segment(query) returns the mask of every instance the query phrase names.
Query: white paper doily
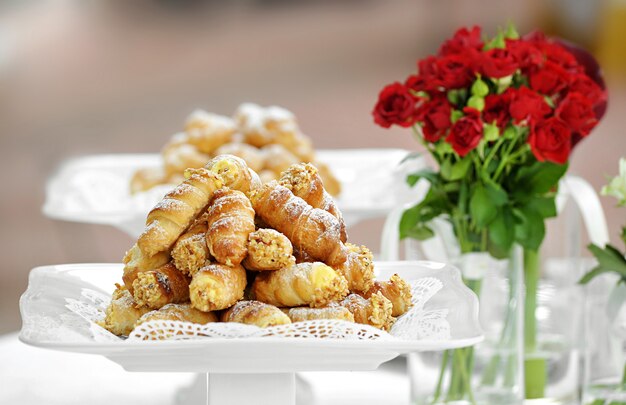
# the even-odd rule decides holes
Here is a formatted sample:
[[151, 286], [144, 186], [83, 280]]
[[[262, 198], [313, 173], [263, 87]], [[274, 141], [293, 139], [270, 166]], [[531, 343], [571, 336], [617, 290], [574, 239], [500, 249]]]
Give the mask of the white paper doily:
[[[388, 340], [397, 339], [416, 340], [420, 339], [437, 340], [451, 339], [450, 326], [447, 320], [448, 309], [427, 310], [423, 307], [443, 286], [442, 282], [434, 277], [425, 277], [410, 281], [413, 297], [413, 307], [405, 314], [399, 317], [389, 333], [368, 325], [336, 320], [315, 320], [263, 328], [251, 325], [218, 322], [201, 325], [187, 322], [158, 320], [147, 322], [134, 329], [127, 341], [156, 340], [194, 340], [216, 338], [260, 338], [264, 337], [283, 338], [365, 340]], [[73, 329], [88, 328], [96, 342], [124, 341], [124, 339], [116, 336], [95, 323], [104, 318], [104, 312], [110, 300], [109, 295], [87, 288], [82, 288], [79, 299], [66, 298], [66, 307], [73, 313], [78, 315], [88, 322], [73, 322]]]

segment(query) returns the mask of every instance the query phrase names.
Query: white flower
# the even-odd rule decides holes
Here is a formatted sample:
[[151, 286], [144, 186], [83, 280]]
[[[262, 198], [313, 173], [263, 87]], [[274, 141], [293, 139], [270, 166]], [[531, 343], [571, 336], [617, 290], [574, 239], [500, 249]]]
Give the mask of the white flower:
[[621, 158], [619, 164], [619, 175], [615, 177], [610, 181], [608, 185], [604, 186], [601, 191], [602, 195], [612, 196], [618, 199], [618, 205], [622, 206], [626, 206], [626, 158]]

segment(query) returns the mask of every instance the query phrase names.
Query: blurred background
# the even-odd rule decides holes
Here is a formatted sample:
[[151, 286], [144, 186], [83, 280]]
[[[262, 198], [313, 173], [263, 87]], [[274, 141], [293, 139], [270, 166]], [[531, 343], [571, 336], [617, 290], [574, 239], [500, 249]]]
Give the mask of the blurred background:
[[[0, 243], [4, 251], [0, 267], [0, 334], [20, 328], [18, 298], [26, 288], [28, 271], [36, 265], [78, 262], [119, 262], [132, 241], [122, 232], [109, 227], [52, 221], [41, 215], [46, 180], [65, 159], [87, 154], [138, 152], [158, 152], [171, 135], [182, 128], [183, 120], [196, 106], [228, 116], [243, 101], [284, 106], [295, 113], [304, 132], [312, 137], [317, 148], [391, 147], [418, 150], [408, 131], [379, 129], [369, 115], [382, 85], [405, 77], [415, 69], [415, 61], [436, 50], [441, 41], [462, 25], [480, 24], [489, 35], [511, 20], [522, 33], [538, 28], [582, 44], [597, 54], [605, 69], [610, 92], [609, 111], [600, 125], [575, 151], [571, 172], [585, 177], [598, 191], [608, 176], [617, 174], [619, 157], [626, 155], [625, 116], [626, 102], [626, 2], [619, 0], [486, 1], [470, 0], [298, 0], [132, 0], [7, 0], [0, 2], [0, 174], [3, 186], [0, 204]], [[382, 219], [359, 224], [350, 231], [351, 239], [378, 249]], [[614, 200], [602, 198], [615, 242], [625, 215], [614, 207]]]

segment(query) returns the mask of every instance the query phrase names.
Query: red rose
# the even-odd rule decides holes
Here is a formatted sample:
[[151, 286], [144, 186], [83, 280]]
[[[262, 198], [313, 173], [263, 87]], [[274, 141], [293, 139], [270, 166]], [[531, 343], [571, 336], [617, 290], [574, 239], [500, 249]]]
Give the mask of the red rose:
[[450, 127], [451, 123], [450, 118], [451, 110], [451, 106], [446, 97], [442, 96], [434, 98], [430, 101], [425, 103], [418, 111], [417, 118], [422, 124], [422, 131], [425, 139], [429, 142], [436, 142], [444, 135], [446, 130]]
[[567, 163], [571, 148], [571, 132], [566, 123], [555, 117], [551, 117], [540, 124], [532, 126], [528, 141], [535, 157], [540, 161], [549, 161], [560, 164]]
[[531, 73], [529, 78], [530, 86], [532, 89], [542, 94], [551, 96], [559, 92], [565, 88], [570, 78], [570, 74], [561, 66], [551, 61], [546, 61], [542, 68], [538, 69]]
[[481, 39], [481, 28], [477, 26], [473, 26], [470, 31], [468, 28], [462, 28], [456, 31], [456, 32], [452, 38], [444, 42], [439, 51], [439, 55], [446, 55], [458, 53], [462, 53], [465, 49], [472, 48], [478, 50], [483, 47], [483, 43]]
[[516, 62], [522, 70], [527, 70], [532, 69], [543, 63], [544, 57], [541, 51], [533, 44], [524, 40], [506, 40], [506, 47], [513, 56]]
[[582, 68], [572, 53], [563, 46], [552, 39], [548, 39], [542, 32], [532, 32], [525, 36], [524, 39], [536, 46], [542, 53], [546, 59], [559, 65], [571, 72], [576, 71], [581, 71]]
[[510, 104], [512, 99], [513, 92], [510, 88], [502, 94], [498, 95], [494, 94], [490, 94], [485, 97], [485, 107], [483, 111], [483, 118], [484, 122], [491, 124], [495, 123], [502, 131], [505, 128], [511, 118], [509, 111]]
[[581, 94], [570, 92], [556, 108], [555, 116], [559, 118], [567, 124], [574, 132], [578, 133], [582, 136], [588, 135], [591, 130], [598, 122], [593, 110], [593, 106], [589, 99]]
[[601, 88], [598, 84], [585, 74], [576, 74], [571, 77], [571, 81], [569, 87], [569, 91], [582, 94], [590, 100], [594, 106], [598, 104], [606, 101], [607, 96], [605, 90]]
[[429, 56], [419, 61], [418, 62], [418, 68], [419, 76], [424, 84], [424, 89], [430, 91], [438, 91], [442, 85], [439, 75], [438, 58], [433, 56]]
[[482, 74], [491, 78], [500, 78], [508, 76], [514, 73], [518, 69], [519, 65], [511, 53], [507, 49], [503, 49], [495, 48], [482, 53], [480, 60], [480, 66]]
[[423, 76], [419, 75], [410, 75], [406, 80], [404, 84], [407, 88], [412, 90], [416, 92], [422, 91], [426, 91], [427, 85], [426, 81], [425, 81]]
[[372, 113], [376, 123], [384, 128], [388, 128], [393, 124], [405, 127], [409, 127], [415, 122], [416, 102], [416, 98], [412, 96], [407, 88], [400, 83], [396, 82], [387, 86], [380, 92], [378, 101]]
[[571, 53], [565, 48], [559, 44], [550, 42], [543, 45], [543, 51], [546, 56], [547, 60], [555, 63], [561, 66], [571, 72], [582, 72], [583, 70], [582, 65], [581, 67], [572, 53]]
[[454, 123], [446, 140], [458, 154], [462, 157], [466, 155], [478, 145], [483, 135], [483, 125], [480, 117], [480, 113], [478, 110], [467, 107], [463, 110], [466, 115]]
[[442, 57], [437, 61], [438, 78], [443, 87], [447, 89], [455, 89], [468, 86], [472, 81], [474, 77], [472, 69], [473, 59], [472, 55], [469, 51], [458, 54], [453, 54]]
[[547, 115], [551, 112], [551, 109], [542, 96], [526, 87], [524, 86], [512, 91], [512, 99], [509, 107], [509, 111], [516, 124], [517, 124], [525, 120], [539, 122]]

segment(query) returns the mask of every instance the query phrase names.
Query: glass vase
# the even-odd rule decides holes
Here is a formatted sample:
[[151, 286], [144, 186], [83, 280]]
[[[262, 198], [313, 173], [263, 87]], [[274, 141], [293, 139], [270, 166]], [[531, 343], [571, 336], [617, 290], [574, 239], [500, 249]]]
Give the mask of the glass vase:
[[580, 207], [570, 199], [560, 209], [559, 217], [547, 221], [546, 238], [539, 252], [535, 254], [525, 252], [524, 267], [526, 295], [525, 301], [524, 340], [525, 361], [524, 366], [525, 396], [529, 405], [574, 405], [580, 403], [581, 374], [581, 353], [584, 346], [583, 337], [583, 325], [584, 293], [582, 286], [578, 282], [582, 276], [591, 266], [590, 260], [582, 256], [584, 243]]
[[515, 246], [507, 260], [496, 260], [487, 253], [482, 252], [462, 254], [452, 261], [462, 271], [465, 283], [477, 294], [480, 305], [480, 322], [485, 334], [485, 341], [473, 347], [446, 351], [442, 353], [413, 353], [408, 356], [408, 364], [411, 383], [411, 396], [413, 405], [440, 404], [520, 404], [523, 400], [523, 338], [522, 333], [523, 311], [523, 279], [521, 255], [521, 249]]
[[616, 284], [617, 279], [610, 274], [594, 279], [587, 288], [587, 300], [585, 308], [585, 358], [583, 394], [582, 405], [626, 405], [626, 284]]

